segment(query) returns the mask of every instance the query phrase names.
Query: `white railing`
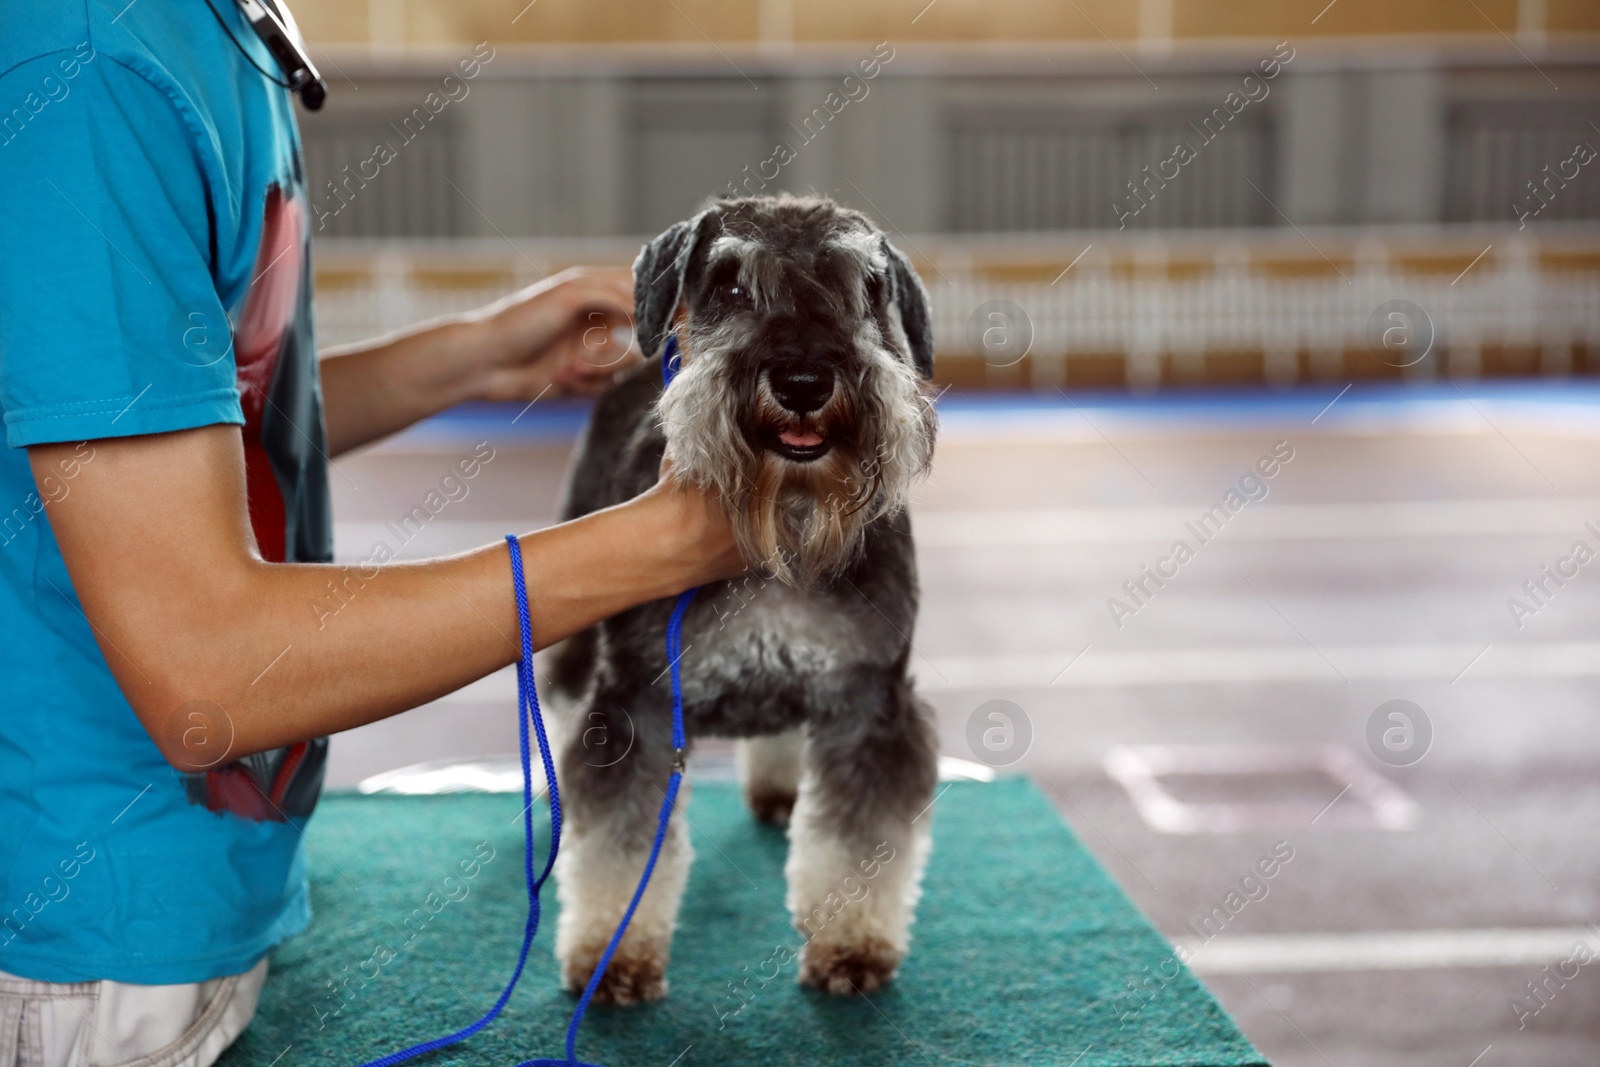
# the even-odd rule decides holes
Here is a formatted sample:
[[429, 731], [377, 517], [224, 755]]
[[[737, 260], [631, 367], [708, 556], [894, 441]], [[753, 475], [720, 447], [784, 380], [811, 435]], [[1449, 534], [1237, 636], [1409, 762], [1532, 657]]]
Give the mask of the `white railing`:
[[[947, 285], [931, 284], [940, 354], [981, 356], [998, 368], [1017, 360], [1019, 342], [1002, 331], [1033, 332], [1027, 358], [1041, 361], [1081, 355], [1121, 355], [1127, 359], [1130, 384], [1154, 384], [1160, 377], [1162, 356], [1198, 369], [1207, 353], [1262, 352], [1267, 380], [1291, 381], [1300, 376], [1298, 353], [1309, 353], [1312, 367], [1342, 361], [1343, 353], [1366, 350], [1395, 368], [1422, 367], [1429, 352], [1449, 355], [1450, 374], [1472, 377], [1484, 347], [1538, 350], [1545, 371], [1570, 367], [1573, 349], [1600, 344], [1600, 272], [1542, 272], [1525, 263], [1460, 279], [1385, 271], [1316, 278], [1282, 278], [1235, 271], [1190, 279], [1127, 279], [1093, 271], [1055, 285], [954, 279]], [[1006, 310], [986, 312], [975, 327], [972, 311], [1002, 301], [1021, 309], [1026, 320], [1019, 324], [992, 317]], [[991, 328], [984, 346], [984, 320]]]
[[[1276, 271], [1266, 257], [1232, 251], [1199, 270], [1168, 270], [1195, 242], [1151, 256], [1147, 240], [1133, 259], [1112, 254], [1083, 260], [1051, 281], [1047, 269], [1034, 280], [1003, 280], [996, 266], [1053, 263], [1047, 246], [1035, 241], [1007, 256], [992, 245], [918, 239], [922, 270], [932, 297], [939, 356], [983, 360], [999, 380], [1017, 379], [1004, 368], [1027, 365], [1032, 382], [1057, 380], [1071, 356], [1108, 356], [1126, 359], [1126, 379], [1132, 385], [1156, 385], [1165, 358], [1182, 378], [1200, 379], [1210, 353], [1259, 353], [1268, 382], [1340, 375], [1348, 352], [1372, 352], [1380, 361], [1416, 374], [1434, 374], [1442, 359], [1422, 360], [1425, 349], [1442, 358], [1450, 376], [1475, 377], [1484, 348], [1532, 351], [1547, 374], [1571, 370], [1574, 350], [1600, 351], [1600, 241], [1594, 242], [1593, 266], [1545, 263], [1538, 245], [1505, 236], [1481, 244], [1495, 249], [1459, 272], [1403, 270], [1401, 250], [1361, 242], [1359, 255], [1318, 260], [1320, 273]], [[610, 241], [579, 244], [423, 244], [340, 247], [320, 261], [330, 280], [318, 292], [318, 329], [325, 345], [355, 340], [488, 302], [569, 262], [627, 262], [638, 242]], [[1069, 238], [1057, 257], [1063, 263], [1087, 242]]]

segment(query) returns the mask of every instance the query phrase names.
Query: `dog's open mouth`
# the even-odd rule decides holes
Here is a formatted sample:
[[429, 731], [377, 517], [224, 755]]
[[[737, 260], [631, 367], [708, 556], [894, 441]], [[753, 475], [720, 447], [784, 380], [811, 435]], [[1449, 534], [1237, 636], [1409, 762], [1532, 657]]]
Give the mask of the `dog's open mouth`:
[[770, 450], [788, 459], [799, 462], [806, 462], [820, 458], [829, 451], [831, 444], [826, 435], [803, 424], [796, 423], [774, 431], [770, 436], [768, 446]]

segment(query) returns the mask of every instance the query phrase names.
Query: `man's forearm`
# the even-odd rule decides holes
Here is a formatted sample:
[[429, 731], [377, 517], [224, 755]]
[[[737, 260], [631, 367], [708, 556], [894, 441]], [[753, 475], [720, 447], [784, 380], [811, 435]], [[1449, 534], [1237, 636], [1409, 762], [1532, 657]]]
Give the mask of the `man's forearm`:
[[626, 270], [568, 270], [469, 314], [429, 324], [367, 344], [332, 351], [321, 363], [330, 454], [335, 455], [388, 435], [452, 405], [471, 399], [532, 401], [554, 385], [558, 392], [594, 393], [628, 365], [629, 343], [616, 333], [631, 322], [632, 282]]
[[[142, 672], [162, 694], [152, 694], [152, 706], [176, 709], [198, 696], [226, 711], [233, 757], [369, 723], [441, 696], [517, 660], [521, 649], [506, 545], [499, 544], [441, 560], [370, 566], [257, 565], [216, 630], [177, 635], [162, 648], [142, 648]], [[665, 598], [705, 577], [674, 549], [675, 537], [660, 528], [668, 507], [645, 500], [522, 537], [533, 628], [538, 649], [638, 602], [641, 594]], [[211, 763], [217, 744], [198, 750], [179, 716], [179, 730], [156, 738], [173, 762]], [[125, 685], [138, 692], [140, 670], [128, 670]]]
[[[256, 555], [247, 513], [243, 455], [236, 427], [213, 427], [102, 442], [67, 494], [51, 505], [50, 520], [75, 590], [107, 661], [136, 714], [166, 756], [180, 767], [213, 763], [220, 747], [237, 756], [363, 724], [431, 700], [516, 660], [520, 652], [507, 549], [504, 543], [432, 561], [333, 565], [265, 563]], [[665, 482], [632, 501], [522, 539], [536, 646], [542, 647], [620, 610], [741, 569], [719, 508], [699, 491]], [[71, 445], [30, 448], [35, 470], [48, 470]], [[195, 730], [194, 710], [216, 726]]]
[[370, 343], [332, 350], [320, 363], [329, 454], [333, 456], [392, 434], [418, 421], [478, 395], [480, 370], [473, 357], [488, 343], [489, 324], [474, 318], [458, 318], [432, 323]]
[[[348, 566], [253, 563], [241, 574], [224, 578], [197, 603], [175, 612], [173, 604], [150, 604], [148, 618], [123, 620], [119, 637], [105, 652], [126, 692], [163, 752], [178, 766], [212, 765], [226, 743], [229, 759], [374, 721], [433, 700], [520, 658], [520, 645], [507, 545], [498, 544], [453, 557], [422, 562]], [[668, 596], [710, 577], [680, 545], [683, 536], [671, 528], [671, 502], [648, 498], [521, 538], [536, 647], [543, 647], [646, 598]], [[198, 707], [210, 718], [198, 733], [189, 713]]]

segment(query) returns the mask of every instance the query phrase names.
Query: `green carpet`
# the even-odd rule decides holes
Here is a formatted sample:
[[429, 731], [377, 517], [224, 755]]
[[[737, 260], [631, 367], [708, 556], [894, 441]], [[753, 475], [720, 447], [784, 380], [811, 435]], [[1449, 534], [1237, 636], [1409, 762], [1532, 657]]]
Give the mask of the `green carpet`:
[[[640, 1008], [591, 1008], [580, 1039], [579, 1057], [611, 1067], [985, 1065], [1108, 1067], [1237, 1067], [1265, 1062], [1188, 971], [1175, 972], [1169, 947], [1074, 837], [1041, 793], [1021, 778], [951, 785], [936, 803], [933, 850], [909, 956], [895, 984], [865, 1000], [841, 1000], [797, 987], [793, 962], [764, 987], [751, 980], [742, 1011], [720, 1023], [737, 1004], [728, 985], [764, 968], [778, 946], [798, 945], [783, 911], [785, 835], [752, 823], [732, 783], [697, 783], [689, 812], [697, 855], [673, 951], [668, 998]], [[513, 796], [371, 797], [326, 796], [308, 831], [315, 917], [310, 929], [277, 951], [256, 1021], [222, 1061], [223, 1067], [259, 1067], [357, 1063], [465, 1025], [492, 1003], [513, 967], [524, 914], [519, 799]], [[551, 885], [545, 891], [545, 919], [520, 986], [499, 1021], [467, 1043], [422, 1059], [423, 1064], [513, 1065], [532, 1056], [559, 1056], [573, 1000], [559, 990], [552, 950], [556, 903]], [[1139, 998], [1126, 992], [1132, 981], [1144, 981]]]

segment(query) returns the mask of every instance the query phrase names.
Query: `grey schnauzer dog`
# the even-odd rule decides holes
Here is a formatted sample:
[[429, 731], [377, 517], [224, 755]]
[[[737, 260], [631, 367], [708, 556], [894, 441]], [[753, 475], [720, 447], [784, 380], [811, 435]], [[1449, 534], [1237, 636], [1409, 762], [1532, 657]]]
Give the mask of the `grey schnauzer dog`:
[[[704, 588], [685, 618], [681, 669], [687, 737], [736, 737], [746, 794], [757, 819], [789, 825], [787, 908], [802, 939], [799, 981], [835, 993], [870, 992], [892, 978], [905, 953], [926, 852], [937, 760], [930, 714], [914, 695], [907, 671], [919, 593], [905, 501], [930, 461], [936, 420], [924, 390], [933, 362], [928, 296], [908, 261], [866, 217], [824, 199], [784, 197], [722, 200], [647, 244], [634, 264], [636, 332], [645, 354], [655, 356], [676, 335], [683, 364], [669, 389], [655, 361], [617, 383], [597, 404], [571, 473], [562, 517], [569, 519], [624, 501], [654, 484], [665, 451], [680, 477], [719, 492], [753, 576]], [[557, 872], [561, 907], [556, 949], [566, 986], [578, 991], [588, 982], [646, 863], [672, 763], [671, 701], [663, 639], [671, 600], [628, 610], [568, 640], [551, 663], [555, 695], [568, 709], [558, 768], [566, 821]], [[684, 792], [650, 886], [596, 996], [626, 1004], [664, 996], [669, 946], [691, 858]]]

